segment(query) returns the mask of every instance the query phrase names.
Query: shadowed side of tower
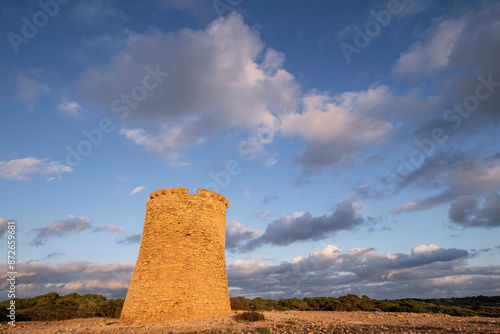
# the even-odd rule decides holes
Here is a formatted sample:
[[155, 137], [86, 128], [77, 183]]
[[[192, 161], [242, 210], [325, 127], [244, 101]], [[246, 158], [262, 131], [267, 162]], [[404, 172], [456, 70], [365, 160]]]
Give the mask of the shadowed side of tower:
[[226, 208], [230, 206], [224, 196], [209, 190], [199, 189], [196, 194], [188, 194], [188, 189], [184, 187], [158, 190], [151, 194], [148, 200], [143, 234], [139, 254], [121, 315], [120, 321], [155, 322], [184, 321], [215, 316], [230, 313], [230, 308], [225, 259], [225, 240]]

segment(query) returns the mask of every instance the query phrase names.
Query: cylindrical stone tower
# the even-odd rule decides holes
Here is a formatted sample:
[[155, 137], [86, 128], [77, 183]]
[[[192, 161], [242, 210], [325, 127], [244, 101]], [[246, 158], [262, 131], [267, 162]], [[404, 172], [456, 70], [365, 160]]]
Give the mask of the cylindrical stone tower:
[[148, 201], [140, 250], [121, 315], [120, 321], [154, 322], [184, 321], [226, 314], [230, 312], [230, 305], [226, 272], [225, 255], [225, 240], [226, 208], [230, 206], [224, 196], [209, 190], [199, 189], [196, 194], [188, 194], [188, 189], [184, 187], [163, 189], [151, 193]]

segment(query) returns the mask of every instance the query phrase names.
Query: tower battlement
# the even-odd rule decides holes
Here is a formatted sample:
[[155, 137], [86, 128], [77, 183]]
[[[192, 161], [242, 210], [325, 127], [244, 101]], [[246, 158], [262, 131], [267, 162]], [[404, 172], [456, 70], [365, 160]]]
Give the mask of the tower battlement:
[[187, 187], [159, 189], [151, 193], [148, 200], [144, 227], [139, 254], [121, 315], [121, 321], [156, 322], [183, 321], [215, 316], [230, 313], [230, 306], [225, 263], [225, 234], [226, 210], [229, 206], [228, 201], [223, 195], [204, 189], [198, 189], [197, 194], [189, 194]]
[[206, 198], [210, 198], [215, 201], [219, 200], [219, 201], [223, 202], [227, 209], [230, 205], [228, 203], [229, 201], [222, 195], [210, 190], [199, 188], [196, 194], [188, 194], [188, 187], [175, 187], [173, 188], [166, 188], [158, 190], [150, 193], [149, 199], [146, 205], [148, 205], [150, 201], [158, 197], [166, 196], [175, 197], [175, 196], [179, 197], [185, 197], [186, 194], [188, 198], [194, 196], [200, 196]]

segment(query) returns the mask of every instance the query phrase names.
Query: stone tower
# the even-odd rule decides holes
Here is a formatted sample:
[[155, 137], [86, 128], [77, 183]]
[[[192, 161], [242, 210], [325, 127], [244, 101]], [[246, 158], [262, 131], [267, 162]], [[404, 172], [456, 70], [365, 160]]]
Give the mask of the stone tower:
[[140, 250], [121, 315], [120, 321], [154, 322], [184, 321], [215, 316], [230, 313], [230, 306], [225, 261], [225, 239], [226, 209], [229, 205], [225, 197], [215, 192], [199, 188], [196, 194], [189, 194], [186, 187], [174, 188], [157, 190], [151, 194], [148, 201]]

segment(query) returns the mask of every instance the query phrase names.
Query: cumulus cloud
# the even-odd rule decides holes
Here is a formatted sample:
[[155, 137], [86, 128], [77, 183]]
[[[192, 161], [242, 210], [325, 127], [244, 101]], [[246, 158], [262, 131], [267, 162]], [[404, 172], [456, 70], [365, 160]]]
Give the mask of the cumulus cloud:
[[233, 220], [229, 220], [226, 226], [225, 248], [229, 250], [236, 249], [241, 242], [249, 240], [260, 236], [263, 232], [256, 229], [250, 228], [245, 227], [243, 224]]
[[[413, 247], [411, 254], [393, 253], [378, 253], [372, 248], [355, 248], [345, 252], [333, 245], [329, 245], [304, 257], [297, 257], [289, 261], [274, 265], [252, 261], [237, 260], [228, 266], [228, 280], [231, 294], [253, 297], [275, 298], [284, 297], [338, 296], [353, 293], [380, 299], [414, 297], [425, 298], [479, 295], [499, 286], [500, 266], [472, 267], [467, 265], [468, 251], [454, 248], [446, 249], [431, 244]], [[39, 295], [54, 291], [63, 294], [74, 292], [81, 293], [98, 293], [110, 298], [124, 298], [135, 266], [129, 263], [92, 263], [77, 262], [50, 264], [19, 262], [18, 286], [21, 298]], [[7, 283], [5, 273], [0, 276], [0, 288], [5, 289]]]
[[[16, 263], [19, 269], [16, 280], [19, 296], [15, 295], [20, 298], [32, 297], [52, 292], [56, 292], [63, 295], [74, 292], [81, 294], [89, 293], [92, 294], [101, 294], [109, 298], [124, 298], [126, 294], [133, 271], [135, 265], [128, 263], [92, 263], [87, 261], [63, 263], [53, 263], [45, 264], [37, 262], [21, 262]], [[1, 281], [0, 287], [3, 290], [7, 289], [7, 283], [5, 273], [0, 276]], [[8, 265], [4, 262], [2, 265]]]
[[62, 164], [58, 162], [52, 161], [48, 158], [43, 159], [39, 159], [32, 157], [27, 157], [29, 158], [15, 159], [8, 161], [0, 161], [0, 178], [21, 181], [29, 180], [29, 176], [33, 174], [58, 174], [66, 172], [71, 172], [74, 170], [70, 167]]
[[[439, 189], [438, 193], [424, 199], [405, 203], [392, 208], [392, 211], [397, 213], [421, 210], [430, 208], [457, 200], [459, 196], [469, 195], [473, 194], [482, 195], [492, 193], [496, 191], [500, 188], [500, 155], [496, 154], [485, 156], [481, 156], [477, 154], [458, 151], [454, 151], [446, 153], [442, 152], [438, 152], [434, 155], [425, 159], [426, 160], [398, 185], [401, 187], [407, 187], [411, 185], [421, 189]], [[456, 203], [452, 213], [454, 217], [460, 221], [459, 212], [465, 212], [456, 208], [461, 207], [467, 209], [466, 203], [471, 204], [470, 199], [463, 198]]]
[[102, 224], [104, 225], [99, 226], [94, 229], [94, 232], [99, 232], [104, 231], [112, 233], [116, 233], [123, 234], [128, 232], [121, 227], [116, 225]]
[[134, 188], [129, 195], [132, 196], [146, 189], [145, 188], [144, 186], [139, 186], [135, 188]]
[[276, 298], [293, 296], [299, 298], [317, 296], [338, 296], [352, 293], [360, 295], [365, 294], [373, 298], [438, 297], [467, 296], [480, 292], [491, 291], [490, 283], [498, 287], [498, 282], [494, 283], [500, 273], [500, 267], [469, 267], [465, 261], [470, 256], [466, 250], [454, 248], [446, 249], [430, 244], [413, 247], [410, 254], [396, 253], [378, 253], [374, 248], [355, 248], [345, 252], [333, 245], [329, 245], [318, 251], [312, 252], [306, 257], [297, 257], [288, 262], [283, 262], [277, 265], [271, 265], [254, 261], [237, 260], [228, 266], [228, 279], [232, 294], [250, 297]]
[[302, 113], [295, 113], [286, 116], [281, 127], [282, 135], [289, 136], [298, 135], [305, 139], [308, 143], [306, 150], [295, 158], [295, 162], [305, 167], [307, 173], [317, 173], [328, 167], [341, 164], [353, 160], [362, 148], [367, 145], [377, 144], [389, 136], [393, 127], [390, 123], [366, 114], [373, 105], [378, 105], [388, 93], [384, 87], [372, 88], [365, 92], [349, 92], [338, 95], [333, 98], [327, 95], [312, 93], [303, 98], [303, 108]]
[[464, 227], [482, 227], [491, 228], [500, 226], [500, 195], [496, 193], [491, 193], [485, 197], [483, 206], [481, 208], [479, 201], [479, 196], [475, 194], [458, 196], [457, 199], [451, 202], [448, 213], [450, 221]]
[[140, 234], [134, 234], [132, 235], [127, 237], [116, 239], [116, 244], [128, 245], [133, 244], [140, 244], [142, 235]]
[[80, 232], [87, 229], [91, 227], [92, 221], [84, 216], [78, 217], [73, 215], [69, 215], [67, 219], [63, 220], [56, 221], [49, 225], [39, 228], [32, 229], [30, 232], [34, 232], [36, 235], [34, 239], [30, 243], [35, 246], [42, 246], [45, 244], [46, 240], [54, 236], [62, 236], [74, 232]]
[[[225, 128], [246, 129], [272, 126], [276, 118], [276, 113], [297, 104], [300, 90], [292, 75], [281, 68], [281, 55], [273, 50], [266, 50], [257, 32], [246, 25], [239, 14], [234, 13], [226, 18], [220, 18], [214, 21], [204, 30], [194, 31], [186, 28], [178, 33], [165, 33], [153, 28], [143, 33], [129, 32], [124, 41], [124, 49], [117, 53], [109, 62], [97, 68], [90, 68], [82, 75], [80, 86], [89, 98], [106, 110], [116, 111], [128, 109], [127, 117], [131, 120], [138, 119], [149, 121], [147, 128], [127, 127], [122, 131], [123, 135], [140, 145], [166, 155], [173, 154], [182, 147], [199, 143], [215, 132]], [[148, 97], [137, 99], [126, 105], [122, 93], [134, 97], [135, 88], [145, 83], [152, 90], [146, 91]], [[151, 71], [168, 74], [156, 79], [150, 75]], [[109, 96], [118, 98], [114, 108], [110, 108]], [[139, 104], [141, 112], [134, 112]], [[264, 61], [258, 62], [264, 55]]]
[[265, 231], [261, 236], [252, 239], [244, 238], [241, 239], [237, 249], [240, 251], [249, 251], [265, 245], [270, 245], [285, 246], [298, 241], [317, 240], [324, 239], [340, 231], [347, 230], [352, 230], [365, 223], [373, 223], [377, 220], [372, 217], [365, 217], [358, 213], [356, 203], [349, 200], [343, 200], [338, 202], [334, 210], [330, 214], [319, 216], [313, 216], [308, 212], [298, 212], [290, 216], [284, 216], [268, 224]]
[[[186, 135], [190, 135], [188, 131], [184, 131], [179, 127], [176, 126], [167, 133], [153, 137], [141, 129], [130, 129], [122, 128], [120, 131], [126, 138], [131, 140], [135, 143], [144, 147], [156, 153], [164, 155], [172, 163], [170, 164], [176, 166], [183, 165], [190, 165], [187, 163], [179, 162], [180, 154], [177, 152], [179, 148], [189, 144], [194, 144], [196, 143], [189, 138], [182, 138]], [[200, 143], [204, 140], [198, 139]]]
[[[88, 98], [105, 112], [113, 113], [125, 121], [120, 133], [134, 143], [163, 156], [174, 166], [187, 166], [190, 162], [181, 162], [183, 149], [202, 144], [223, 130], [249, 136], [246, 142], [251, 144], [253, 150], [267, 154], [264, 148], [278, 138], [301, 137], [309, 146], [293, 159], [308, 174], [317, 174], [325, 169], [352, 162], [365, 148], [379, 145], [396, 131], [396, 127], [389, 121], [419, 117], [434, 110], [442, 102], [439, 94], [422, 99], [418, 89], [398, 95], [394, 94], [388, 86], [376, 85], [365, 90], [346, 92], [334, 95], [313, 90], [304, 95], [297, 80], [283, 68], [285, 55], [264, 45], [257, 31], [245, 24], [241, 15], [233, 14], [216, 19], [203, 30], [185, 29], [176, 33], [165, 33], [156, 28], [140, 33], [129, 31], [115, 38], [115, 50], [109, 61], [87, 69], [81, 76], [79, 86]], [[273, 156], [262, 160], [270, 166], [277, 162]], [[168, 2], [168, 6], [177, 6], [175, 2]], [[110, 104], [110, 96], [115, 98]]]
[[86, 112], [86, 110], [82, 108], [83, 107], [76, 102], [70, 100], [67, 96], [63, 95], [60, 98], [60, 102], [57, 107], [57, 108], [62, 115], [69, 117], [73, 117], [77, 118], [81, 116], [82, 114]]

